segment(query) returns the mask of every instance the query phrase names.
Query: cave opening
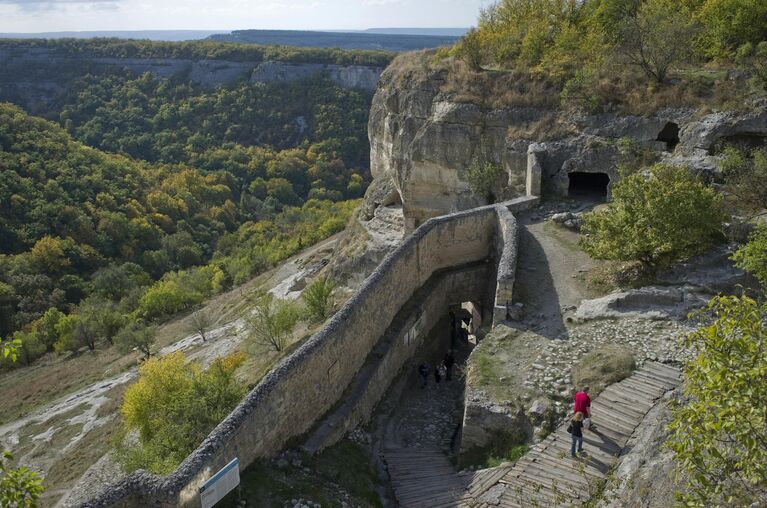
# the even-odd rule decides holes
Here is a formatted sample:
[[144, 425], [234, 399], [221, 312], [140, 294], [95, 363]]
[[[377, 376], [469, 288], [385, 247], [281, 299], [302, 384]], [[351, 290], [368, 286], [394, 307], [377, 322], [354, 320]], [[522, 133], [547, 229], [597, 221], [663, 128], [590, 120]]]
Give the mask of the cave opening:
[[666, 150], [672, 153], [679, 142], [679, 125], [673, 122], [668, 122], [661, 131], [658, 135], [657, 140], [666, 143]]
[[571, 198], [585, 199], [599, 201], [606, 201], [608, 194], [608, 188], [610, 181], [609, 176], [605, 173], [572, 172], [568, 174], [569, 179], [568, 196]]

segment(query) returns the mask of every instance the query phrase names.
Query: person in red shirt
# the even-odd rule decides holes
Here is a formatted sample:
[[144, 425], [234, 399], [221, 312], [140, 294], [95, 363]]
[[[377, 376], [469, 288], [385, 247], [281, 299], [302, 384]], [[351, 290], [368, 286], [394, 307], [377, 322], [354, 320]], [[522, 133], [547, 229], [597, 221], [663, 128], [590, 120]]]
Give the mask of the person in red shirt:
[[574, 413], [581, 412], [587, 418], [591, 418], [590, 412], [590, 408], [591, 402], [590, 398], [588, 394], [589, 386], [584, 386], [581, 390], [576, 393], [574, 397], [574, 406], [573, 411]]

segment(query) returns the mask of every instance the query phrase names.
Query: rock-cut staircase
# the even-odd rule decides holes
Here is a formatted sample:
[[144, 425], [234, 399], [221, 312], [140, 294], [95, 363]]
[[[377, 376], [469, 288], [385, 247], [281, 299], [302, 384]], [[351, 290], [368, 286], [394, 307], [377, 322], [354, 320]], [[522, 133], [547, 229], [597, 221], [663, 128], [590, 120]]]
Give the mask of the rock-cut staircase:
[[402, 508], [441, 508], [454, 507], [489, 508], [494, 506], [506, 508], [569, 506], [585, 503], [604, 480], [633, 433], [648, 412], [666, 392], [680, 386], [681, 376], [679, 369], [651, 361], [626, 379], [608, 387], [592, 403], [592, 420], [595, 428], [585, 433], [583, 456], [574, 459], [570, 458], [570, 436], [566, 431], [567, 421], [515, 463], [469, 473], [456, 474], [449, 460], [438, 449], [420, 448], [391, 448], [383, 450], [383, 458], [387, 466], [396, 500]]

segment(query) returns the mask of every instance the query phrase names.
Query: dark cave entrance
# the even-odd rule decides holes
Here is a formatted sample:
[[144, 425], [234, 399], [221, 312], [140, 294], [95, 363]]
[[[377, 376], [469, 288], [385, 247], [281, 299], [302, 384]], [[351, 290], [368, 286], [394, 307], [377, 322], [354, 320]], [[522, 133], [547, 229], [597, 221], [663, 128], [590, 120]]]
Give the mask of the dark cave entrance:
[[666, 150], [672, 153], [679, 142], [679, 128], [678, 124], [672, 122], [668, 122], [661, 131], [658, 136], [657, 140], [666, 143]]
[[586, 199], [598, 201], [606, 201], [608, 194], [608, 186], [610, 182], [609, 176], [605, 173], [572, 172], [568, 174], [569, 179], [568, 196], [572, 198]]

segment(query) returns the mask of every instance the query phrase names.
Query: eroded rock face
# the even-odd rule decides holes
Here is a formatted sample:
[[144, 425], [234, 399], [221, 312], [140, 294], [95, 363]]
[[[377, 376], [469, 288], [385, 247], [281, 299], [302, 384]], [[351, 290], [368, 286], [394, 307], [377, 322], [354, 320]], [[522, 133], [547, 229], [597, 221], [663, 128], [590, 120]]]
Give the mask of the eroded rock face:
[[626, 160], [625, 139], [656, 161], [688, 166], [711, 181], [719, 178], [717, 148], [720, 141], [756, 146], [767, 146], [767, 102], [755, 103], [747, 113], [713, 113], [702, 117], [694, 110], [681, 108], [661, 110], [648, 117], [609, 113], [593, 115], [532, 107], [489, 108], [484, 97], [475, 98], [448, 90], [446, 70], [416, 72], [404, 65], [393, 65], [382, 75], [371, 109], [369, 128], [371, 148], [371, 171], [375, 179], [393, 181], [402, 200], [407, 230], [411, 230], [428, 218], [484, 204], [484, 198], [473, 195], [465, 178], [465, 171], [476, 156], [487, 159], [501, 166], [505, 173], [497, 188], [496, 197], [507, 199], [525, 195], [568, 195], [571, 173], [604, 173], [609, 179], [607, 194], [619, 177], [617, 167]]

